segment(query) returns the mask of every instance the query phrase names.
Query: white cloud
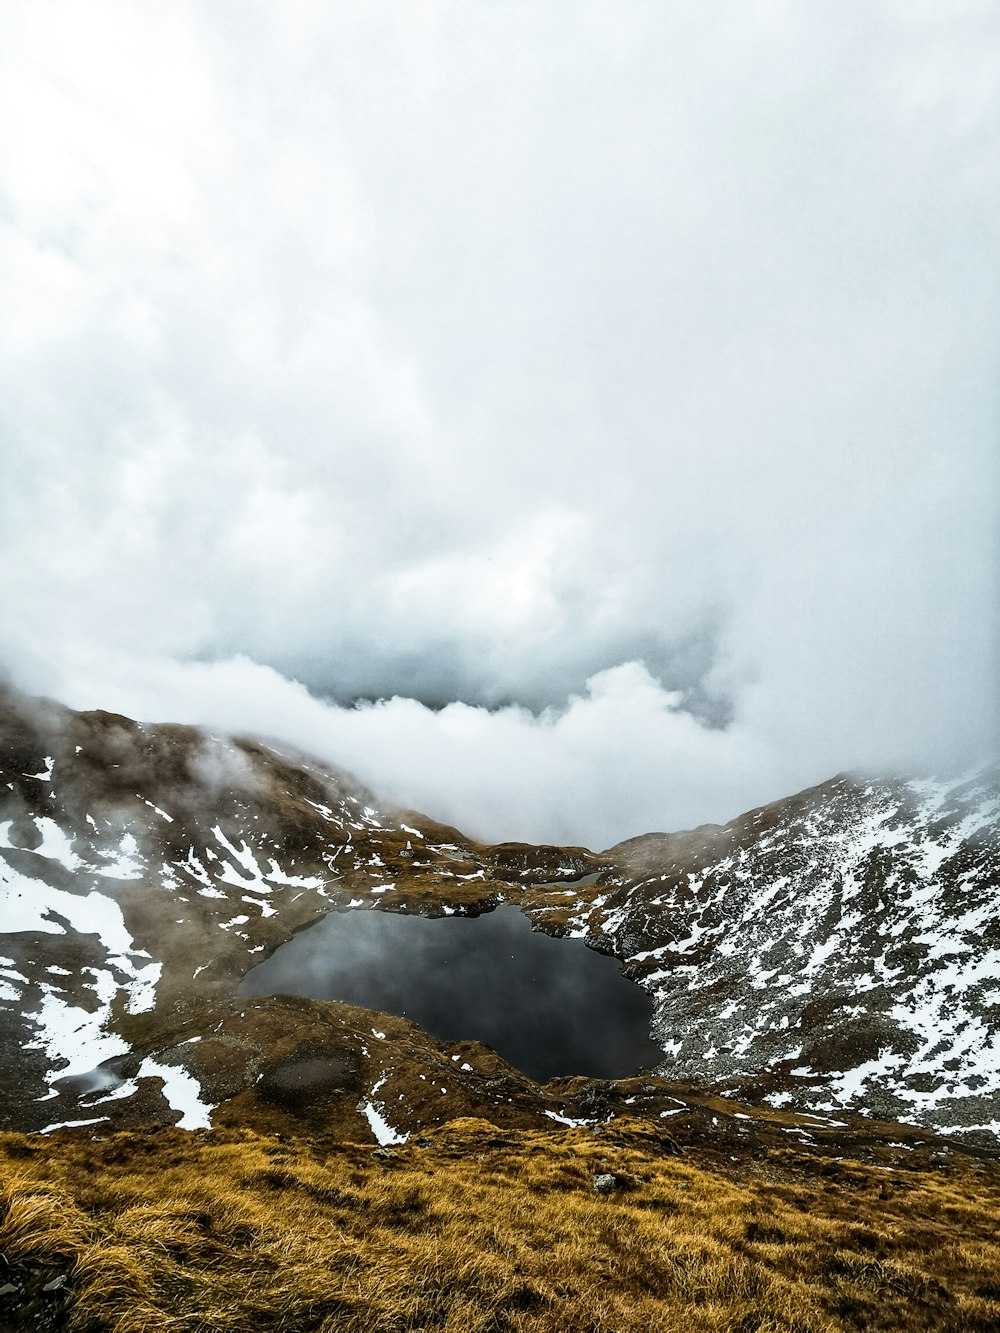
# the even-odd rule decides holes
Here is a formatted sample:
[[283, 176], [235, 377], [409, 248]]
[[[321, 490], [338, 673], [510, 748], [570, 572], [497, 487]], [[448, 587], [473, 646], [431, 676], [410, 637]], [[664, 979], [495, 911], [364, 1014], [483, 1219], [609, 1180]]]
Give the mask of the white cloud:
[[271, 669], [240, 657], [216, 663], [186, 664], [163, 658], [135, 657], [127, 660], [79, 659], [73, 665], [69, 703], [83, 707], [97, 692], [106, 708], [144, 719], [157, 716], [275, 739], [360, 775], [386, 801], [426, 811], [485, 840], [569, 841], [597, 848], [654, 828], [689, 826], [730, 817], [763, 797], [781, 794], [788, 761], [740, 728], [708, 729], [678, 707], [679, 695], [664, 690], [639, 663], [626, 663], [595, 675], [566, 708], [537, 715], [515, 706], [492, 710], [456, 702], [435, 711], [412, 699], [399, 697], [352, 709], [328, 705]]

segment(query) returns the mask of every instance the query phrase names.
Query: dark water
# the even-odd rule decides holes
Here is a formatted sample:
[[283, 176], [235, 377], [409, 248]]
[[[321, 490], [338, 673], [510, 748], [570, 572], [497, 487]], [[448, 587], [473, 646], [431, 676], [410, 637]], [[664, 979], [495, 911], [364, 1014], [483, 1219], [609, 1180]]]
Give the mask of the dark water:
[[292, 994], [348, 1002], [410, 1018], [442, 1041], [479, 1040], [494, 1048], [506, 1060], [539, 1082], [562, 1075], [620, 1078], [661, 1062], [664, 1054], [647, 1037], [653, 1003], [645, 993], [621, 975], [615, 960], [587, 948], [580, 939], [557, 939], [531, 930], [529, 920], [514, 906], [506, 905], [476, 918], [455, 916], [437, 920], [373, 910], [334, 912], [284, 945], [246, 977], [241, 994]]

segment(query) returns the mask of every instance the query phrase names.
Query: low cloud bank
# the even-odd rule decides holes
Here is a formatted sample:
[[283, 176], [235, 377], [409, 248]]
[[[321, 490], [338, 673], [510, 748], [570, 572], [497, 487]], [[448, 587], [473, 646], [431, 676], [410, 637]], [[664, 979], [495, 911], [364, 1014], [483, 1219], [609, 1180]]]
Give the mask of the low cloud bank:
[[352, 772], [388, 803], [418, 809], [483, 839], [580, 843], [596, 850], [642, 832], [688, 828], [704, 822], [722, 822], [745, 810], [850, 768], [880, 761], [881, 743], [868, 755], [814, 725], [807, 744], [797, 748], [788, 734], [767, 734], [747, 717], [724, 729], [709, 727], [680, 707], [680, 694], [664, 690], [641, 663], [626, 663], [593, 676], [584, 692], [539, 715], [515, 706], [494, 710], [458, 703], [436, 710], [402, 696], [347, 709], [315, 698], [305, 687], [243, 657], [210, 664], [187, 664], [147, 657], [77, 664], [72, 680], [63, 677], [58, 693], [75, 707], [100, 706], [148, 721], [172, 720], [273, 739]]

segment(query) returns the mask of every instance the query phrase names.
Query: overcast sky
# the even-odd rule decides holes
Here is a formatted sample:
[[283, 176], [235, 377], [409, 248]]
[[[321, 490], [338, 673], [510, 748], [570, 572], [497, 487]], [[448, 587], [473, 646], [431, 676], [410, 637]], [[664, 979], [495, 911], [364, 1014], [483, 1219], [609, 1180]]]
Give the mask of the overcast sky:
[[1000, 368], [1000, 5], [990, 3], [574, 0], [108, 4], [8, 2], [0, 10], [0, 664], [19, 686], [80, 706], [271, 734], [354, 770], [382, 794], [488, 837], [576, 840], [591, 845], [727, 817], [845, 769], [911, 770], [969, 762], [996, 747], [998, 372]]

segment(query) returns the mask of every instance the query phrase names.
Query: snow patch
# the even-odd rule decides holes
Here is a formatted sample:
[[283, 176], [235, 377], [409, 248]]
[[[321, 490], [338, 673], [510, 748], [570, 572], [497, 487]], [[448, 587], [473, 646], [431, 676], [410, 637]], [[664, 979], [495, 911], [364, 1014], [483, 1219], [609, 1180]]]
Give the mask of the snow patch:
[[195, 1078], [183, 1068], [163, 1064], [148, 1056], [143, 1060], [136, 1078], [157, 1077], [163, 1079], [163, 1096], [172, 1109], [183, 1113], [177, 1124], [177, 1128], [188, 1129], [208, 1128], [211, 1124], [211, 1112], [213, 1108], [202, 1100], [200, 1086]]
[[132, 880], [142, 878], [144, 871], [144, 866], [138, 858], [138, 849], [135, 837], [130, 833], [125, 833], [122, 837], [116, 852], [101, 852], [97, 854], [108, 864], [97, 868], [97, 873], [104, 877], [122, 880]]
[[[404, 1143], [409, 1136], [392, 1128], [384, 1117], [385, 1108], [383, 1104], [367, 1098], [359, 1104], [359, 1110], [365, 1115], [374, 1136], [381, 1146], [385, 1146]], [[379, 1079], [372, 1087], [371, 1099], [387, 1081], [387, 1075]]]

